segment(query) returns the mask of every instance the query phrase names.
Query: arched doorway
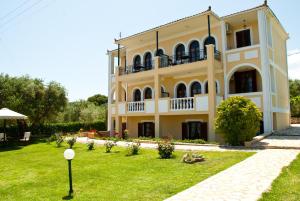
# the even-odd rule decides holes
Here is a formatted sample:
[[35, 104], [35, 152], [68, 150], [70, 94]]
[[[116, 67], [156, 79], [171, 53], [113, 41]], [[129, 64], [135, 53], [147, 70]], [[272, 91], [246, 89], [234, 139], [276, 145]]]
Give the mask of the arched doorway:
[[181, 83], [177, 85], [176, 90], [176, 98], [183, 98], [187, 97], [186, 88], [185, 84]]
[[183, 57], [185, 54], [185, 46], [183, 44], [179, 44], [176, 46], [175, 53], [175, 61], [180, 62], [182, 62]]
[[230, 74], [229, 80], [228, 78], [229, 86], [229, 94], [245, 93], [260, 92], [262, 91], [262, 81], [261, 76], [259, 71], [253, 67], [249, 66], [243, 66], [233, 70], [235, 71]]
[[134, 102], [141, 101], [141, 91], [139, 89], [135, 89], [133, 93], [133, 100]]
[[201, 84], [199, 82], [195, 81], [196, 82], [193, 82], [190, 88], [190, 96], [193, 97], [197, 94], [201, 94]]
[[189, 52], [190, 62], [200, 61], [198, 60], [200, 60], [200, 46], [199, 42], [194, 40], [194, 41], [191, 42], [189, 48]]
[[146, 70], [152, 69], [152, 56], [150, 52], [147, 52], [144, 56], [144, 66]]
[[144, 91], [144, 99], [152, 99], [152, 89], [149, 87], [147, 87]]

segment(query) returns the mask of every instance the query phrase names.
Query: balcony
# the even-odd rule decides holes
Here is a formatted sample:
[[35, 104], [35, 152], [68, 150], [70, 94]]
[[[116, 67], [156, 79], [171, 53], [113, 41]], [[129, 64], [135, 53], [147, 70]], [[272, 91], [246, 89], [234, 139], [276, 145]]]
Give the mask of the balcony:
[[136, 73], [141, 72], [152, 70], [154, 69], [154, 60], [152, 60], [151, 63], [150, 63], [146, 65], [138, 64], [128, 65], [124, 68], [125, 67], [120, 67], [119, 70], [119, 75], [124, 75]]
[[170, 110], [173, 111], [184, 111], [193, 110], [195, 109], [194, 104], [195, 100], [194, 102], [194, 97], [191, 97], [187, 98], [176, 98], [170, 99]]
[[136, 102], [128, 102], [127, 105], [128, 109], [127, 107], [128, 112], [144, 112], [145, 108], [145, 104], [144, 101], [140, 101]]
[[[183, 54], [179, 55], [174, 55], [170, 56], [165, 54], [160, 56], [160, 60], [159, 65], [160, 68], [175, 66], [179, 65], [192, 63], [200, 61], [207, 60], [207, 55], [205, 51], [206, 50], [199, 50], [199, 52], [195, 52], [191, 53], [187, 52]], [[215, 59], [217, 60], [221, 60], [221, 54], [219, 51], [215, 50]]]

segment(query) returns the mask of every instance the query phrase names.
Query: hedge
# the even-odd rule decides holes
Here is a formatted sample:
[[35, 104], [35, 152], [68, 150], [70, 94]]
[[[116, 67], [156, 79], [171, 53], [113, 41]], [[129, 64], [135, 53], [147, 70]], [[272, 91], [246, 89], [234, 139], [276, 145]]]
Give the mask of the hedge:
[[[31, 135], [37, 136], [46, 137], [58, 132], [68, 133], [77, 132], [81, 129], [86, 130], [95, 130], [102, 131], [106, 130], [106, 126], [105, 122], [101, 121], [96, 121], [98, 122], [88, 123], [75, 122], [65, 123], [51, 123], [35, 126], [29, 126], [28, 130], [33, 134]], [[18, 126], [9, 126], [11, 127], [7, 127], [6, 132], [11, 136], [15, 136], [18, 130]], [[4, 129], [0, 129], [0, 131], [2, 130]]]

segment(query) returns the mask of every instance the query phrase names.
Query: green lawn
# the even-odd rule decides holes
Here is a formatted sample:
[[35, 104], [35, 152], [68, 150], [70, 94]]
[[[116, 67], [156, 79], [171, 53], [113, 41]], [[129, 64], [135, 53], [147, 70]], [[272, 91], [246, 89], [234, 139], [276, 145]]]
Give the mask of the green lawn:
[[[126, 152], [125, 148], [114, 147], [112, 153], [104, 153], [104, 147], [97, 147], [92, 151], [87, 151], [86, 145], [76, 144], [74, 148], [76, 153], [75, 158], [72, 163], [73, 170], [74, 194], [73, 200], [86, 200], [109, 201], [120, 200], [124, 201], [135, 200], [162, 200], [179, 192], [239, 162], [252, 155], [254, 153], [236, 152], [202, 152], [207, 159], [205, 162], [193, 165], [180, 163], [180, 159], [184, 152], [176, 151], [175, 158], [166, 160], [158, 158], [157, 150], [148, 150], [142, 149], [140, 155], [127, 157], [125, 156]], [[40, 143], [31, 145], [14, 150], [0, 150], [0, 200], [10, 201], [39, 200], [43, 201], [50, 200], [56, 201], [67, 195], [68, 189], [67, 163], [63, 157], [63, 153], [66, 147], [56, 148], [54, 144], [48, 145], [44, 143]]]
[[284, 168], [282, 172], [279, 177], [275, 180], [273, 182], [271, 190], [268, 192], [264, 193], [260, 201], [299, 201], [300, 199], [300, 155], [298, 155], [297, 159], [292, 162], [290, 166]]

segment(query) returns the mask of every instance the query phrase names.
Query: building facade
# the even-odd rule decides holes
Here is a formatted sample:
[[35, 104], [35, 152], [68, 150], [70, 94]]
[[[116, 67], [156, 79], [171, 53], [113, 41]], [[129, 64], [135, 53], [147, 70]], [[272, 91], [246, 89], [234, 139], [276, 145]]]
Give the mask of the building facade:
[[204, 12], [175, 21], [131, 36], [115, 40], [119, 48], [108, 52], [108, 129], [112, 134], [115, 132], [120, 133], [127, 129], [130, 137], [170, 137], [180, 139], [203, 139], [211, 141], [222, 141], [221, 137], [214, 131], [214, 122], [216, 115], [216, 108], [221, 101], [232, 96], [243, 96], [252, 100], [263, 113], [263, 120], [261, 124], [261, 133], [289, 127], [290, 122], [289, 93], [286, 43], [288, 35], [270, 8], [266, 3], [257, 7], [222, 17], [215, 14], [210, 8]]

